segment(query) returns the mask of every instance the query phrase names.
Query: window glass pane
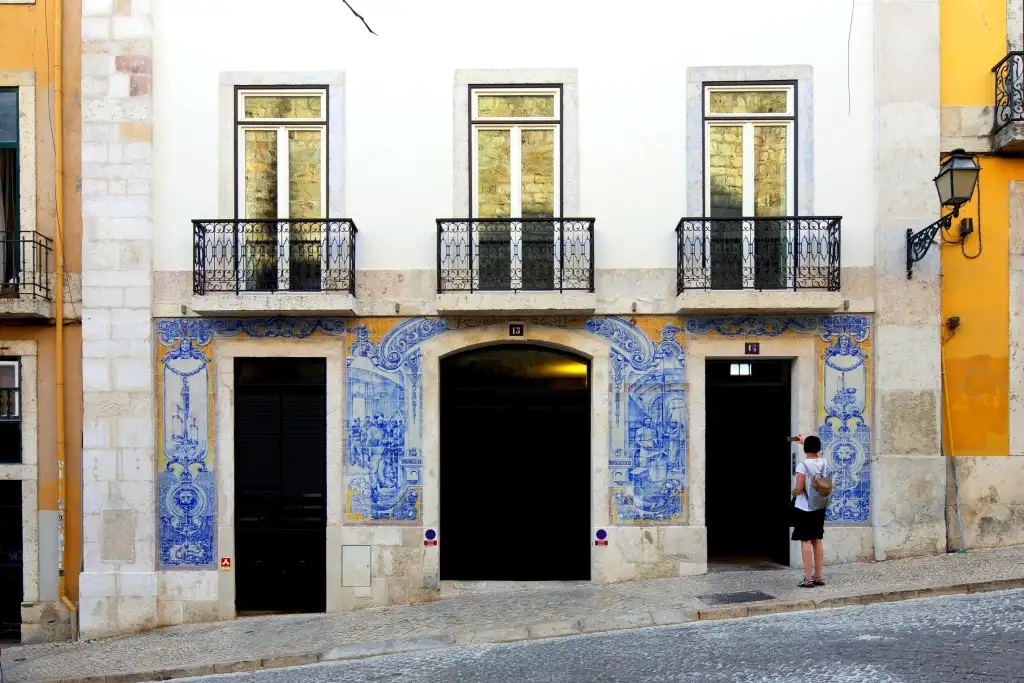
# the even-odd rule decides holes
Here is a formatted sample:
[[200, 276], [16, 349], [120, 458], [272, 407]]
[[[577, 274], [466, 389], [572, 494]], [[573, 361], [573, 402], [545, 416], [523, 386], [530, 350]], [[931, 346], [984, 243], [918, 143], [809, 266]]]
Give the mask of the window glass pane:
[[289, 130], [288, 136], [289, 180], [289, 218], [324, 218], [322, 204], [322, 130]]
[[18, 143], [18, 93], [16, 89], [0, 90], [0, 143]]
[[754, 133], [754, 216], [783, 216], [787, 214], [788, 193], [787, 170], [787, 126], [769, 126], [755, 125]]
[[244, 118], [253, 118], [286, 119], [297, 118], [322, 118], [322, 98], [317, 95], [261, 95], [259, 96], [244, 96]]
[[272, 130], [244, 130], [244, 217], [252, 219], [277, 218], [277, 133]]
[[741, 217], [743, 212], [743, 126], [711, 126], [709, 137], [709, 176], [710, 192], [709, 217]]
[[710, 96], [710, 114], [737, 114], [741, 113], [758, 114], [786, 114], [788, 110], [787, 103], [788, 95], [787, 91], [742, 91], [729, 90], [725, 91], [711, 91]]
[[0, 364], [0, 389], [17, 388], [17, 365], [10, 363]]
[[479, 95], [477, 101], [477, 118], [500, 117], [518, 118], [535, 117], [553, 117], [555, 113], [555, 99], [553, 95]]
[[555, 134], [554, 130], [523, 130], [521, 134], [522, 180], [522, 217], [554, 217], [555, 193], [555, 179], [554, 156]]
[[510, 130], [479, 130], [477, 144], [478, 161], [477, 176], [478, 180], [477, 217], [484, 218], [506, 218], [511, 215]]

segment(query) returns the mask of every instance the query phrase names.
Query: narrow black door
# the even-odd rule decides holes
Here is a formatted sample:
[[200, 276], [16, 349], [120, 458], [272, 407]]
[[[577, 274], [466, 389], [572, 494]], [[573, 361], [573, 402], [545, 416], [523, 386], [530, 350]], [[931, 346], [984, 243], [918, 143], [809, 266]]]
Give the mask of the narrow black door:
[[786, 440], [790, 430], [790, 384], [791, 360], [709, 360], [706, 364], [705, 398], [706, 518], [709, 560], [762, 561], [789, 564], [788, 507], [790, 499], [790, 445]]
[[590, 576], [590, 394], [587, 362], [549, 349], [517, 346], [490, 347], [443, 359], [441, 364], [440, 569], [443, 580], [588, 580]]
[[21, 606], [23, 594], [22, 497], [21, 480], [0, 480], [0, 640], [20, 641], [21, 615]]
[[235, 515], [236, 609], [240, 612], [324, 612], [326, 600], [326, 359], [236, 358], [235, 427]]

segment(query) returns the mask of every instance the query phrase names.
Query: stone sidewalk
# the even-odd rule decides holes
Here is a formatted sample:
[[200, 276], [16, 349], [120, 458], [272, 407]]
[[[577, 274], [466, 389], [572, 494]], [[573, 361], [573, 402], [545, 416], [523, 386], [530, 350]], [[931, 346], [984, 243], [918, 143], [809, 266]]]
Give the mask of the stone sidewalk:
[[[49, 644], [4, 648], [1, 661], [7, 682], [126, 683], [289, 666], [470, 643], [506, 642], [679, 623], [703, 619], [737, 618], [786, 611], [821, 609], [946, 594], [1024, 588], [1024, 545], [1009, 548], [827, 568], [825, 588], [801, 589], [796, 586], [803, 572], [792, 569], [712, 572], [705, 575], [597, 586], [588, 584], [450, 599], [422, 605], [379, 608], [341, 614], [252, 617], [226, 622], [169, 627], [135, 635], [86, 642]], [[752, 591], [767, 593], [758, 600], [731, 605], [715, 595]]]

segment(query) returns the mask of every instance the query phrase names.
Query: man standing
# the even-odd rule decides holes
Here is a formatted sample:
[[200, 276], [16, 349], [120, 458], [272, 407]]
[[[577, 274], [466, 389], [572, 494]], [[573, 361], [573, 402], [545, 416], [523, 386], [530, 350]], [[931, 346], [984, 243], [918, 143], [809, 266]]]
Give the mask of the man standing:
[[827, 487], [827, 493], [822, 491], [822, 486], [815, 483], [825, 477], [827, 464], [820, 454], [821, 444], [819, 437], [797, 435], [797, 441], [803, 445], [805, 459], [798, 464], [796, 470], [796, 480], [792, 493], [795, 497], [794, 530], [791, 539], [801, 543], [801, 552], [805, 574], [804, 580], [798, 586], [808, 588], [825, 585], [822, 575], [823, 567], [823, 538], [824, 524], [831, 484], [829, 479]]

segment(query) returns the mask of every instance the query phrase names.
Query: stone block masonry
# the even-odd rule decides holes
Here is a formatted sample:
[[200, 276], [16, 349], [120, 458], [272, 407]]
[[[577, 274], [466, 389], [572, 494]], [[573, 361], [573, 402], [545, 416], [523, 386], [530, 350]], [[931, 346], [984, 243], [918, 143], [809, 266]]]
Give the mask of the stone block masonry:
[[156, 624], [155, 521], [154, 510], [155, 444], [152, 327], [152, 122], [152, 24], [150, 0], [84, 0], [82, 7], [83, 63], [82, 67], [83, 355], [84, 428], [83, 445], [84, 570], [80, 586], [80, 630], [85, 638], [143, 629]]

